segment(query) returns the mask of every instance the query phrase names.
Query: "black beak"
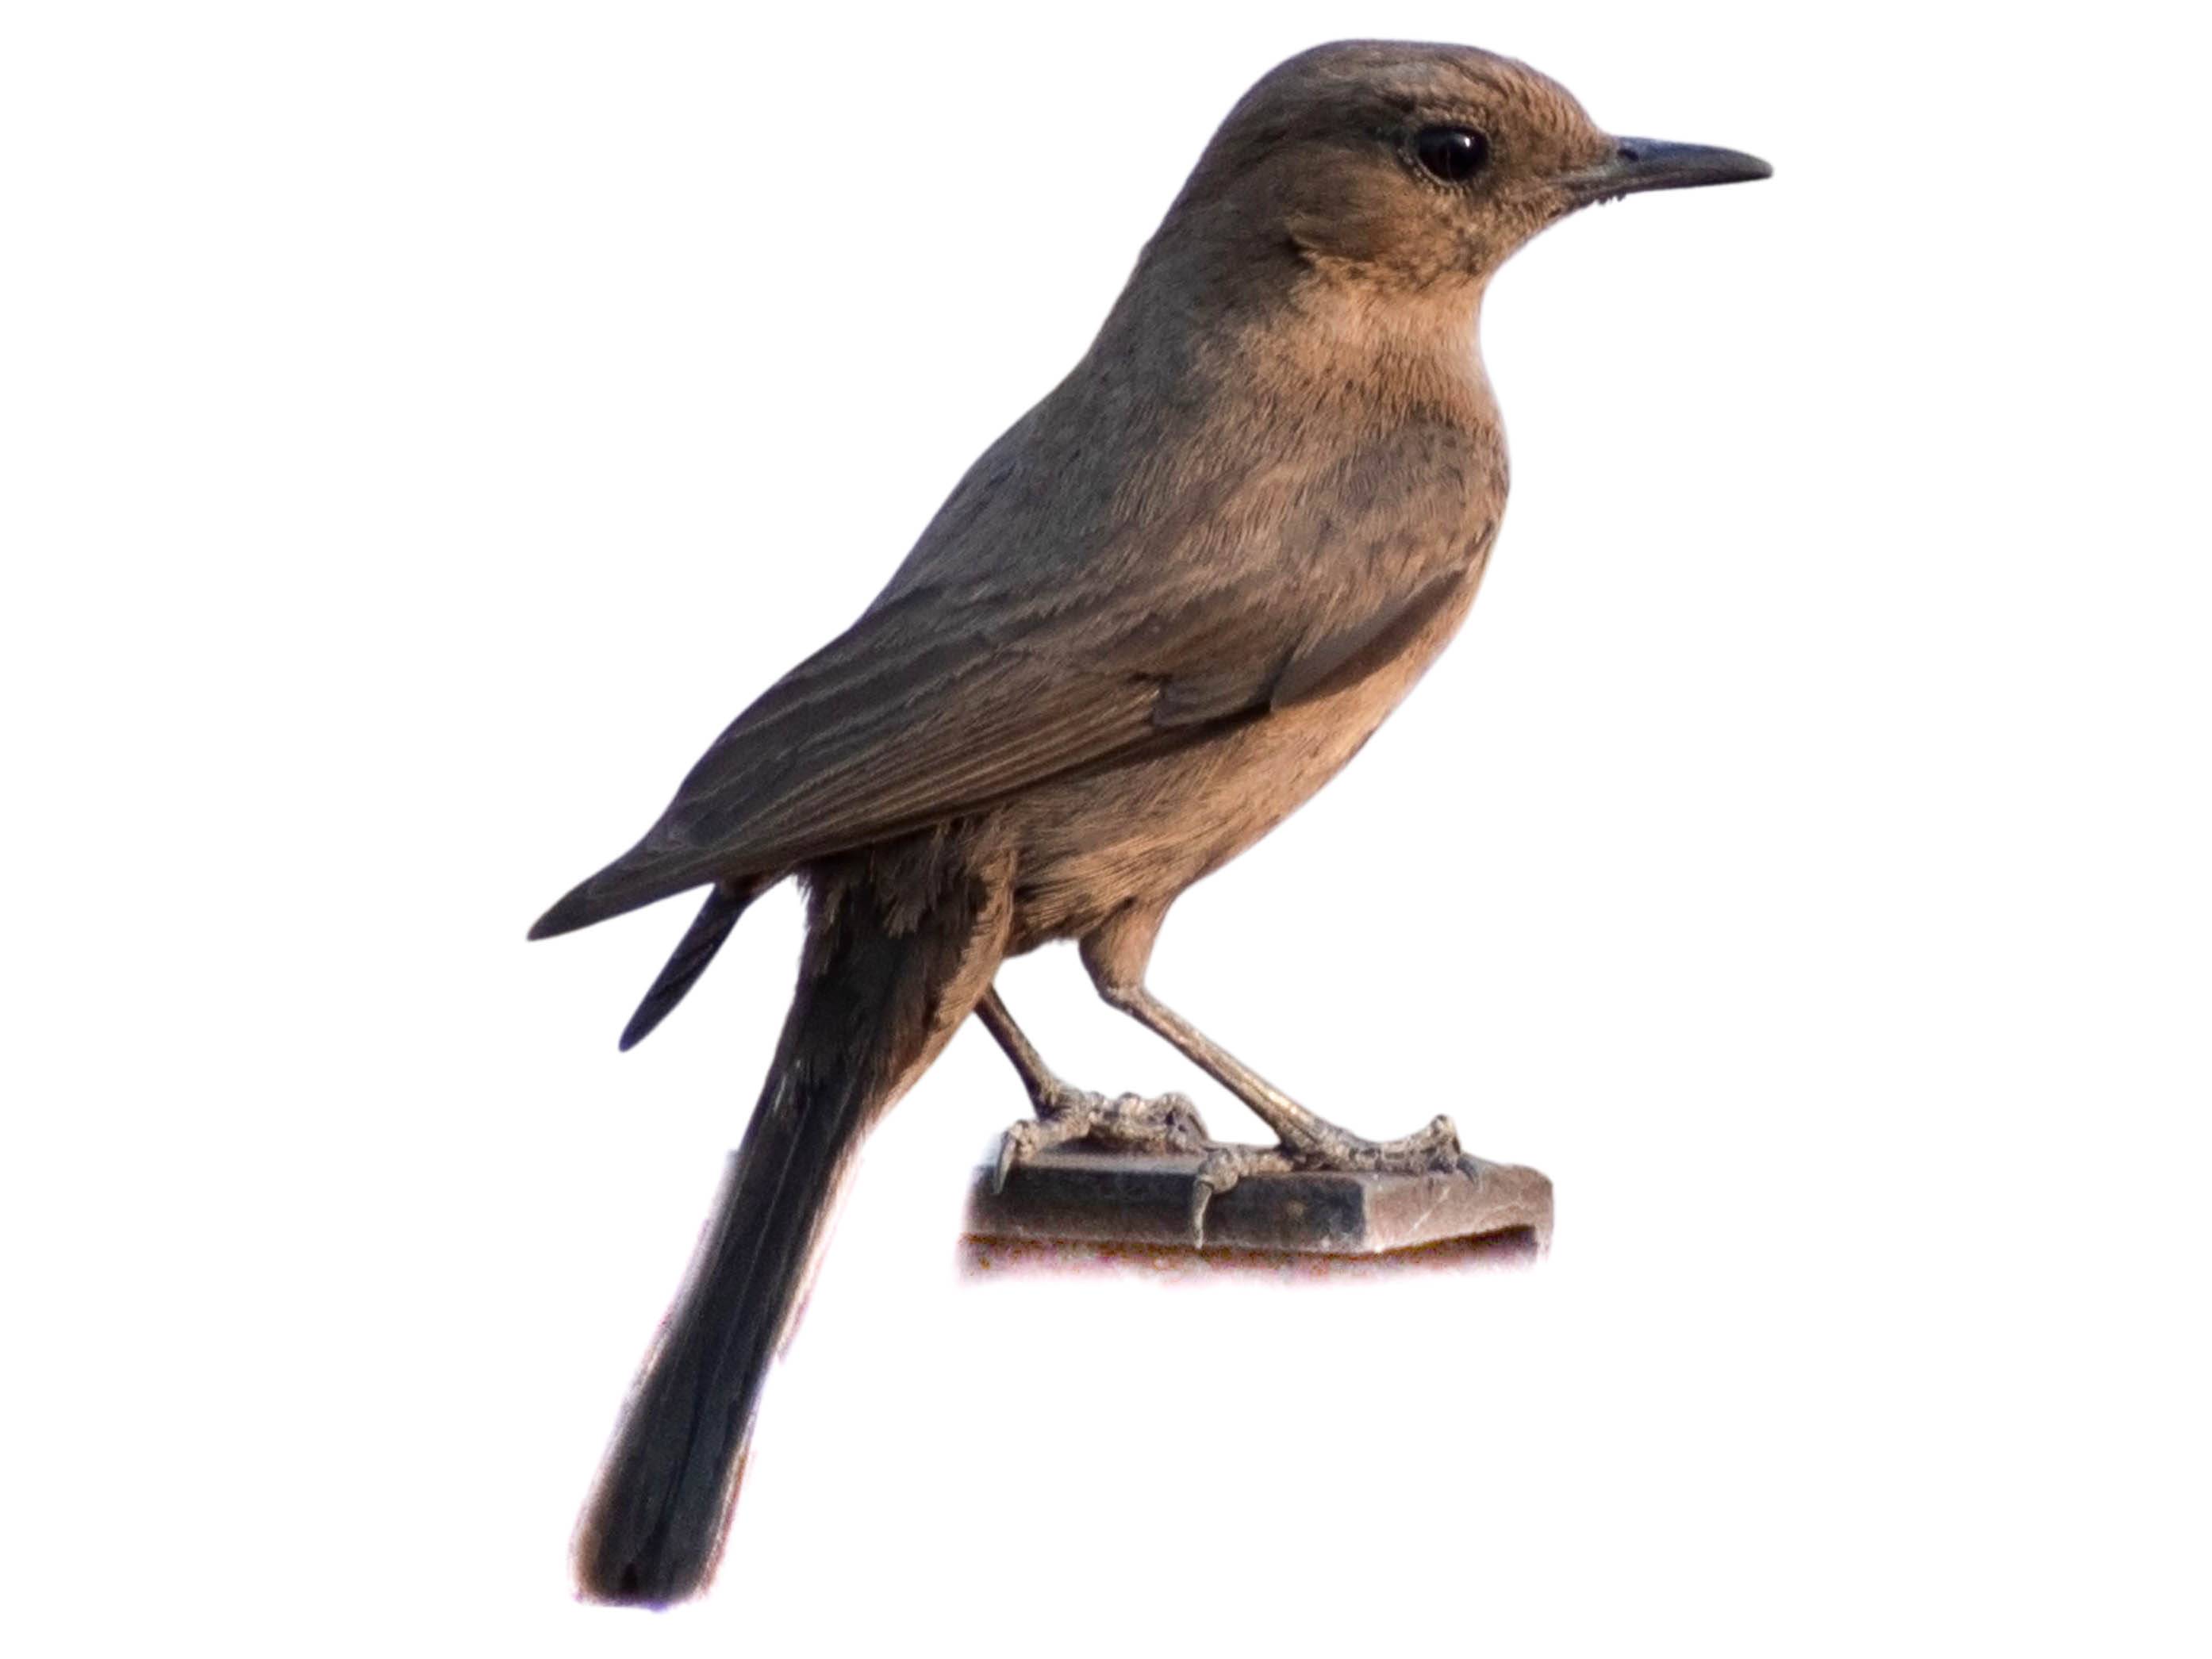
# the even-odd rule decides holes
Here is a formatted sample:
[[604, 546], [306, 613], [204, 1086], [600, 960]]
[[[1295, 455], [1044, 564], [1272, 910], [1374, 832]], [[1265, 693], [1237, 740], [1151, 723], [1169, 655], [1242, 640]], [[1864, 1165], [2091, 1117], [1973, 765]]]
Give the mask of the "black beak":
[[1756, 180], [1770, 177], [1772, 170], [1768, 162], [1747, 154], [1722, 148], [1640, 138], [1616, 138], [1614, 155], [1608, 161], [1564, 177], [1560, 181], [1579, 205], [1642, 191], [1685, 188]]

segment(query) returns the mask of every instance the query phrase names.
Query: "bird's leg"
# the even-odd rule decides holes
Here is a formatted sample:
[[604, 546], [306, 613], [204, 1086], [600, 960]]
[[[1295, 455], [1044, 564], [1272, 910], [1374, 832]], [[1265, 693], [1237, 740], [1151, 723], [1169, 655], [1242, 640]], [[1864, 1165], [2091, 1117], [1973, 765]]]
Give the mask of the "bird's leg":
[[1280, 1145], [1273, 1148], [1225, 1146], [1212, 1149], [1200, 1173], [1194, 1203], [1194, 1224], [1201, 1225], [1205, 1204], [1248, 1174], [1293, 1169], [1418, 1173], [1474, 1169], [1462, 1152], [1453, 1123], [1442, 1115], [1417, 1133], [1388, 1142], [1368, 1141], [1322, 1119], [1276, 1087], [1153, 997], [1140, 983], [1127, 987], [1106, 981], [1099, 986], [1103, 998], [1162, 1036], [1238, 1097], [1277, 1134]]
[[1039, 1151], [1079, 1139], [1091, 1139], [1106, 1146], [1140, 1151], [1212, 1152], [1216, 1150], [1194, 1104], [1183, 1095], [1171, 1093], [1148, 1099], [1131, 1093], [1112, 1098], [1073, 1087], [1055, 1075], [1015, 1022], [994, 988], [977, 1006], [977, 1014], [1020, 1074], [1036, 1109], [1036, 1119], [1014, 1124], [1003, 1136], [994, 1175], [994, 1190], [1001, 1190], [1011, 1169]]

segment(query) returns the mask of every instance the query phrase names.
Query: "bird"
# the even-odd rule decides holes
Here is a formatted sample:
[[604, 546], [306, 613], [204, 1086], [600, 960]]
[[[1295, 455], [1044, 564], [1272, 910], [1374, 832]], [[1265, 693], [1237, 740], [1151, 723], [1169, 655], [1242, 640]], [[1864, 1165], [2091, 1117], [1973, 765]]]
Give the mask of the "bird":
[[[530, 936], [556, 936], [703, 887], [702, 907], [621, 1038], [634, 1045], [689, 993], [755, 899], [788, 878], [807, 896], [799, 982], [768, 1075], [685, 1283], [633, 1389], [576, 1534], [574, 1571], [586, 1599], [659, 1607], [701, 1592], [716, 1571], [768, 1366], [790, 1332], [839, 1194], [866, 1136], [971, 1016], [988, 1029], [1019, 1073], [1036, 1113], [1002, 1144], [1000, 1170], [1075, 1136], [1200, 1153], [1200, 1196], [1276, 1169], [1450, 1170], [1463, 1158], [1448, 1119], [1395, 1140], [1366, 1140], [1300, 1104], [1148, 991], [1145, 974], [1161, 923], [1178, 896], [1263, 836], [1349, 763], [1461, 627], [1497, 539], [1509, 481], [1503, 430], [1475, 337], [1486, 286], [1518, 246], [1579, 208], [1633, 193], [1765, 179], [1769, 165], [1737, 150], [1608, 135], [1559, 83], [1516, 60], [1462, 46], [1344, 40], [1298, 53], [1253, 84], [1209, 141], [1079, 363], [973, 463], [866, 611], [749, 706], [715, 740], [639, 842], [554, 904]], [[1250, 1108], [1278, 1139], [1266, 1149], [1218, 1145], [1183, 1096], [1106, 1097], [1066, 1085], [1045, 1063], [993, 986], [1001, 963], [1054, 941], [1073, 941], [1101, 999], [1158, 1034]]]

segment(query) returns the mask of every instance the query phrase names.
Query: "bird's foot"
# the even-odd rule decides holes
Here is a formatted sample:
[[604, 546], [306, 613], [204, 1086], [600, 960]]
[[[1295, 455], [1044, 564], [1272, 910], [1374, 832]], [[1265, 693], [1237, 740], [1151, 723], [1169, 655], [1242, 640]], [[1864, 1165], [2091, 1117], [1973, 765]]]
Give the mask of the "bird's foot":
[[1115, 1097], [1062, 1086], [1036, 1099], [1037, 1117], [1013, 1124], [1003, 1136], [994, 1175], [994, 1192], [1002, 1191], [1010, 1171], [1040, 1152], [1078, 1139], [1087, 1139], [1110, 1149], [1152, 1152], [1211, 1153], [1217, 1149], [1193, 1103], [1185, 1096], [1173, 1092], [1150, 1098], [1128, 1093]]
[[1462, 1172], [1474, 1176], [1479, 1172], [1474, 1160], [1462, 1152], [1451, 1119], [1440, 1115], [1421, 1131], [1398, 1139], [1374, 1143], [1328, 1124], [1301, 1137], [1302, 1145], [1285, 1143], [1271, 1147], [1222, 1145], [1211, 1147], [1195, 1178], [1191, 1197], [1190, 1218], [1194, 1242], [1203, 1246], [1205, 1217], [1212, 1199], [1231, 1189], [1247, 1175], [1311, 1170], [1415, 1174]]

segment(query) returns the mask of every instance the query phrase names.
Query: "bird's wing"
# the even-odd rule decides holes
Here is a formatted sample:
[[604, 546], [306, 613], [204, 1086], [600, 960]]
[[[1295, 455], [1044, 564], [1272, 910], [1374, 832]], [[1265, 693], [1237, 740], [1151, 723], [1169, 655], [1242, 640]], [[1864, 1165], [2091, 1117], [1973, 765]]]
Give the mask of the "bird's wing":
[[533, 938], [568, 931], [714, 879], [781, 870], [946, 818], [1056, 776], [1203, 739], [1209, 732], [1346, 684], [1381, 663], [1475, 572], [1494, 525], [1467, 525], [1463, 489], [1437, 500], [1437, 481], [1410, 477], [1352, 518], [1279, 519], [1280, 554], [1262, 562], [1161, 557], [1149, 568], [1140, 604], [1113, 582], [910, 587], [880, 605], [769, 690], [726, 729], [689, 775], [665, 813], [634, 849], [572, 891], [538, 922]]

